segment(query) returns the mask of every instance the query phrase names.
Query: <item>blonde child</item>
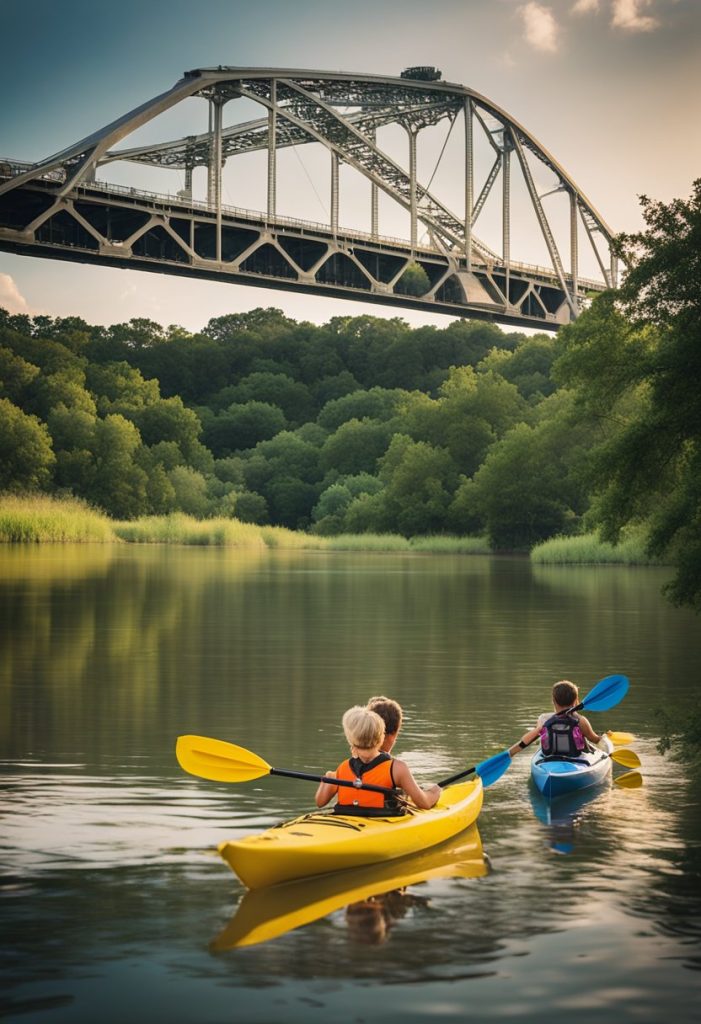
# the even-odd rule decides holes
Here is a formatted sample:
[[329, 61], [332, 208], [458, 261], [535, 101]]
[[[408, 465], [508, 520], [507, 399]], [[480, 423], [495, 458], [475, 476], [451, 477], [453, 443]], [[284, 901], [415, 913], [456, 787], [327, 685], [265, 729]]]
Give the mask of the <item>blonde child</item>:
[[[382, 750], [386, 727], [379, 714], [365, 707], [355, 706], [345, 712], [342, 721], [345, 736], [349, 744], [351, 757], [340, 764], [335, 772], [325, 773], [350, 782], [360, 778], [363, 782], [391, 789], [402, 789], [418, 808], [427, 809], [437, 803], [441, 792], [440, 787], [434, 784], [424, 788], [419, 787], [405, 762]], [[337, 795], [337, 802], [334, 809], [337, 813], [370, 816], [385, 816], [400, 813], [397, 803], [390, 795], [357, 788], [353, 788], [321, 782], [315, 797], [317, 806], [322, 807]]]

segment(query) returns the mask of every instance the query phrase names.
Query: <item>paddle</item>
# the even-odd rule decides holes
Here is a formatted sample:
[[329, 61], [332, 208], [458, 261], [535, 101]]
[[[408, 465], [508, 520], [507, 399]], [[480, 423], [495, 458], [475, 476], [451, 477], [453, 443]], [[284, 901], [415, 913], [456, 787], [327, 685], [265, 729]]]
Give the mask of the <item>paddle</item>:
[[[182, 768], [190, 774], [214, 781], [237, 783], [256, 779], [268, 775], [274, 775], [368, 790], [392, 795], [396, 800], [398, 791], [372, 784], [339, 779], [332, 776], [325, 776], [273, 768], [263, 759], [245, 748], [220, 740], [187, 734], [178, 738], [176, 745], [176, 757]], [[485, 787], [495, 783], [509, 767], [511, 759], [507, 750], [490, 758], [473, 767], [439, 783], [442, 788], [474, 772], [479, 775]]]
[[469, 775], [474, 772], [481, 778], [484, 786], [488, 787], [498, 780], [508, 769], [511, 763], [511, 757], [507, 749], [466, 770], [460, 772], [439, 782], [438, 785], [442, 788], [455, 782]]
[[310, 774], [271, 767], [265, 760], [245, 748], [220, 740], [194, 735], [185, 735], [178, 738], [176, 745], [176, 757], [183, 770], [193, 775], [215, 781], [236, 783], [253, 780], [268, 775], [274, 775], [287, 777], [373, 791], [397, 797], [397, 790], [372, 784], [339, 779], [332, 776]]
[[640, 788], [643, 784], [643, 779], [641, 773], [638, 771], [630, 771], [613, 779], [614, 784], [622, 788]]
[[626, 732], [620, 732], [610, 731], [606, 734], [614, 746], [622, 746], [629, 745], [635, 742], [635, 737], [633, 734]]
[[634, 768], [641, 768], [641, 762], [639, 757], [634, 751], [626, 750], [614, 750], [608, 754], [609, 758], [625, 767], [633, 769]]
[[[567, 713], [577, 712], [581, 710], [600, 711], [605, 711], [617, 705], [625, 696], [629, 688], [630, 683], [628, 678], [621, 674], [615, 674], [601, 679], [580, 703], [568, 709]], [[548, 725], [557, 718], [556, 714], [545, 722], [543, 727]], [[524, 746], [529, 746], [539, 737], [536, 737]]]

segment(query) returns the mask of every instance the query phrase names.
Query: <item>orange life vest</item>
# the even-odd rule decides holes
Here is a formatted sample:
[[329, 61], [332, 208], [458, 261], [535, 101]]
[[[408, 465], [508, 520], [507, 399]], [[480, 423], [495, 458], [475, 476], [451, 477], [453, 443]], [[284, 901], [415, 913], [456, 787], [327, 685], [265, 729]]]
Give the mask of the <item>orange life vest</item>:
[[[335, 773], [337, 778], [354, 782], [359, 778], [365, 783], [382, 786], [391, 789], [396, 789], [392, 773], [393, 760], [389, 754], [383, 752], [367, 764], [358, 758], [351, 758], [341, 763]], [[339, 813], [355, 813], [359, 814], [383, 812], [395, 815], [404, 813], [390, 795], [359, 788], [353, 789], [340, 785], [337, 792], [337, 807]]]

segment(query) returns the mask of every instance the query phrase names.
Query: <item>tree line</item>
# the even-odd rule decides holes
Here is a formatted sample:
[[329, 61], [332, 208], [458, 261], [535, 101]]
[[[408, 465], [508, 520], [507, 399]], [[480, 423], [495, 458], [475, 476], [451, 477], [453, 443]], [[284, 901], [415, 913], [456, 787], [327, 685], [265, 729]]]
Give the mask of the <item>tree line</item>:
[[543, 539], [599, 526], [612, 541], [628, 523], [645, 523], [653, 553], [668, 556], [679, 568], [670, 595], [679, 602], [699, 605], [701, 570], [698, 380], [700, 371], [698, 257], [701, 246], [701, 183], [696, 183], [691, 199], [666, 205], [643, 200], [646, 230], [618, 239], [619, 253], [630, 268], [621, 288], [596, 298], [576, 322], [553, 335], [507, 333], [492, 324], [458, 320], [443, 328], [408, 326], [401, 318], [337, 317], [322, 326], [291, 320], [274, 307], [214, 318], [198, 334], [140, 319], [102, 328], [76, 318], [12, 315], [0, 309], [0, 489], [14, 491], [41, 490], [78, 495], [119, 519], [180, 510], [199, 517], [220, 515], [321, 533], [392, 532], [407, 535], [485, 533], [496, 550], [526, 550]]

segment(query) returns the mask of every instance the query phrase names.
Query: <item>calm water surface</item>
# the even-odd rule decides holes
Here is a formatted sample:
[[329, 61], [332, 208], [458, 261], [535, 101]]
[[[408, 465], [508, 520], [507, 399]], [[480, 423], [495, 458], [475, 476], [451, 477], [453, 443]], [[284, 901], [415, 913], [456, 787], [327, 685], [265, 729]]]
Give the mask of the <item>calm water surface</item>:
[[[540, 1021], [553, 1013], [569, 1021], [696, 1021], [701, 984], [701, 821], [697, 782], [655, 751], [656, 707], [691, 700], [698, 687], [701, 640], [698, 619], [666, 605], [658, 593], [666, 572], [655, 569], [531, 567], [527, 560], [474, 557], [297, 553], [242, 554], [210, 549], [81, 547], [0, 550], [0, 760], [2, 764], [2, 997], [6, 1019], [47, 1024], [168, 1020], [172, 1024], [362, 1021]], [[569, 676], [585, 691], [612, 671], [630, 675], [631, 691], [619, 708], [593, 718], [596, 727], [634, 731], [644, 767], [643, 788], [606, 787], [550, 816], [529, 788], [529, 755], [523, 755], [487, 794], [478, 829], [486, 859], [483, 877], [436, 878], [410, 887], [398, 904], [386, 904], [381, 929], [364, 927], [344, 908], [266, 943], [214, 952], [210, 943], [232, 923], [244, 890], [214, 851], [218, 842], [261, 829], [311, 808], [313, 785], [273, 777], [234, 787], [200, 781], [182, 773], [173, 758], [176, 735], [193, 732], [239, 742], [277, 766], [317, 772], [335, 766], [345, 753], [339, 721], [346, 707], [381, 692], [400, 699], [408, 716], [397, 749], [425, 782], [460, 770], [513, 742], [547, 706], [551, 682]]]

